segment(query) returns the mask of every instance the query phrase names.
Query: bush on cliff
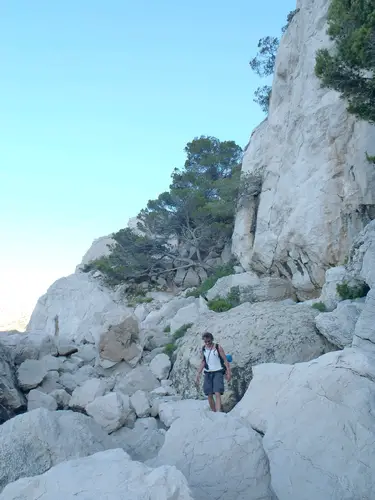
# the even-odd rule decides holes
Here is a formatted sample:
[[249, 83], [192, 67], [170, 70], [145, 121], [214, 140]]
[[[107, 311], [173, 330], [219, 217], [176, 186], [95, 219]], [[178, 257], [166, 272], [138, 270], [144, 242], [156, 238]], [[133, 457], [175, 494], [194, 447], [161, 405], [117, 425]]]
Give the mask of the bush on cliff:
[[361, 119], [371, 122], [375, 122], [375, 4], [374, 0], [332, 0], [328, 15], [328, 33], [335, 42], [335, 46], [333, 50], [323, 49], [319, 50], [317, 54], [315, 71], [317, 76], [321, 79], [323, 87], [334, 89], [340, 93], [341, 97], [348, 100], [348, 111]]

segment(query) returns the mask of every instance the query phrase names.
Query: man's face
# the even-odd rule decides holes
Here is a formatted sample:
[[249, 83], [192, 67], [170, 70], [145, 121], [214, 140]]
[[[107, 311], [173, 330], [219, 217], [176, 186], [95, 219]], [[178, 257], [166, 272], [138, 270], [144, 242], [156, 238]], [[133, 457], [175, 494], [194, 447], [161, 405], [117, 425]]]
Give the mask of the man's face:
[[204, 340], [205, 345], [207, 346], [211, 346], [212, 344], [212, 339], [208, 337], [205, 337]]

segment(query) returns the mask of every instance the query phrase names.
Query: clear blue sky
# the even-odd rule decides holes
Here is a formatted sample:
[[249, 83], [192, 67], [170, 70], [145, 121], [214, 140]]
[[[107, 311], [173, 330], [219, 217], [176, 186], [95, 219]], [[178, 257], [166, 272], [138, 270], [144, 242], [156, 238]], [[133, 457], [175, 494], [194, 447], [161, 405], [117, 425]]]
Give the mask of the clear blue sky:
[[213, 135], [222, 140], [234, 140], [244, 148], [252, 130], [263, 118], [260, 108], [252, 101], [255, 88], [263, 83], [250, 69], [248, 61], [255, 54], [258, 38], [268, 34], [278, 36], [289, 11], [295, 8], [295, 0], [271, 0], [267, 2], [208, 0], [110, 0], [66, 0], [62, 2], [47, 0], [6, 0], [2, 2], [0, 25], [0, 235], [0, 300], [17, 300], [23, 293], [35, 300], [54, 279], [72, 272], [93, 239], [119, 229], [151, 199], [167, 189], [172, 169], [183, 165], [183, 148], [188, 141], [199, 135]]

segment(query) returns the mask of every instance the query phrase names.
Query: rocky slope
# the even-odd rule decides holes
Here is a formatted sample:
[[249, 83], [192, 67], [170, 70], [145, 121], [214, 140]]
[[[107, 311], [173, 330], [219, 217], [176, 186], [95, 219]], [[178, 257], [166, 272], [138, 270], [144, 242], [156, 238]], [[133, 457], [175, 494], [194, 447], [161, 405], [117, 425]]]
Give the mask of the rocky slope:
[[[110, 291], [92, 274], [77, 272], [56, 282], [38, 302], [25, 335], [0, 333], [0, 500], [112, 498], [120, 499], [201, 500], [354, 500], [372, 499], [375, 488], [375, 455], [373, 449], [375, 422], [375, 220], [365, 225], [373, 216], [374, 172], [362, 159], [363, 152], [370, 147], [373, 128], [353, 122], [333, 93], [321, 90], [312, 73], [314, 51], [326, 41], [324, 24], [328, 0], [299, 1], [299, 10], [282, 42], [278, 58], [269, 119], [254, 132], [242, 167], [254, 181], [252, 194], [239, 209], [232, 246], [247, 272], [237, 266], [235, 274], [220, 279], [207, 293], [208, 299], [227, 298], [234, 286], [241, 304], [220, 314], [209, 309], [204, 299], [170, 291], [149, 291], [137, 305], [128, 299], [123, 286]], [[228, 413], [212, 413], [193, 381], [200, 360], [201, 334], [207, 329], [232, 357], [233, 381], [226, 385], [225, 403]], [[96, 241], [83, 259], [83, 264], [107, 251], [108, 236]], [[299, 304], [295, 299], [318, 295], [321, 287], [320, 297]], [[348, 256], [348, 264], [324, 269]]]
[[346, 112], [346, 103], [333, 91], [320, 88], [320, 83], [314, 74], [315, 56], [317, 49], [331, 45], [326, 33], [326, 15], [330, 0], [298, 0], [297, 5], [298, 10], [281, 42], [277, 57], [268, 118], [252, 134], [243, 161], [242, 172], [247, 175], [253, 188], [249, 196], [241, 201], [236, 219], [232, 249], [244, 268], [287, 277], [292, 281], [299, 298], [303, 300], [314, 297], [324, 281], [324, 273], [327, 268], [344, 262], [353, 241], [359, 232], [375, 215], [375, 169], [365, 158], [366, 151], [375, 154], [375, 127], [366, 123], [357, 121]]

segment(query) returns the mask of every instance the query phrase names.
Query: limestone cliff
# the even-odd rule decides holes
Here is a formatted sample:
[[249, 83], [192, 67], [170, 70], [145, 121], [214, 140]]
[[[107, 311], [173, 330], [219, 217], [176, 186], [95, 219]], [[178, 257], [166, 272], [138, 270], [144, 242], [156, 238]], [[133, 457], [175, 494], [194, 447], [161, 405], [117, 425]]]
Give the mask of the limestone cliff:
[[233, 237], [232, 250], [246, 270], [253, 269], [261, 273], [285, 276], [291, 279], [300, 299], [306, 299], [317, 295], [317, 290], [323, 285], [325, 269], [343, 262], [352, 243], [359, 232], [375, 215], [375, 168], [366, 161], [365, 152], [375, 154], [375, 127], [363, 122], [359, 122], [347, 113], [345, 103], [336, 92], [321, 88], [314, 73], [315, 55], [318, 48], [330, 46], [330, 41], [326, 33], [326, 18], [330, 0], [297, 0], [298, 11], [281, 41], [276, 62], [269, 116], [253, 133], [244, 156], [242, 169], [253, 187], [248, 196], [240, 201]]

